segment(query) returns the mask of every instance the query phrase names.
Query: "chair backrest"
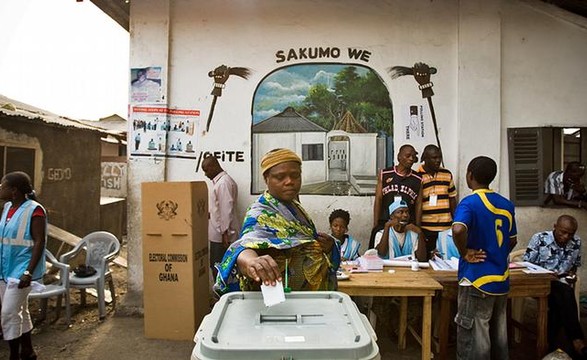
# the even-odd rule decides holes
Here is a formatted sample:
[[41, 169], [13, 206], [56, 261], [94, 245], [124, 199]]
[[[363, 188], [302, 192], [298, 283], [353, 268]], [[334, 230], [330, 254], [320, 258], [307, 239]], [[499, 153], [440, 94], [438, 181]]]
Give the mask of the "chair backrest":
[[69, 274], [70, 266], [67, 264], [59, 262], [49, 250], [45, 248], [45, 257], [48, 262], [52, 264], [53, 267], [59, 270], [59, 281], [50, 285], [46, 290], [42, 291], [38, 291], [35, 289], [32, 290], [29, 296], [31, 298], [40, 298], [49, 297], [57, 295], [61, 292], [68, 291], [69, 287]]
[[524, 255], [526, 251], [525, 247], [524, 249], [520, 249], [512, 251], [510, 254], [510, 260], [511, 262], [518, 261], [522, 261]]
[[102, 231], [96, 231], [85, 236], [80, 242], [80, 246], [86, 249], [86, 259], [85, 264], [93, 267], [97, 269], [101, 269], [104, 262], [103, 259], [107, 256], [112, 257], [118, 254], [120, 250], [120, 244], [116, 236], [108, 232]]

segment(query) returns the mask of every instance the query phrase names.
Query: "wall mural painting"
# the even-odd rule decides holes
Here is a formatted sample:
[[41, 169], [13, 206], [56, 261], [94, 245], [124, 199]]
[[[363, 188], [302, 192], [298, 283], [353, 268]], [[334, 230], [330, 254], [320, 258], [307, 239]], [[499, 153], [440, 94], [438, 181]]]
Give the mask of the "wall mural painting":
[[208, 73], [208, 76], [214, 78], [214, 86], [211, 95], [213, 95], [213, 98], [207, 122], [205, 131], [208, 132], [209, 130], [215, 107], [218, 96], [219, 98], [222, 94], [222, 91], [225, 87], [226, 82], [231, 75], [235, 75], [240, 77], [244, 79], [248, 79], [251, 73], [250, 69], [242, 67], [228, 67], [225, 65], [220, 65], [213, 70]]
[[258, 193], [266, 189], [263, 179], [259, 172], [259, 161], [263, 154], [274, 148], [282, 147], [289, 148], [301, 155], [303, 162], [302, 194], [347, 195], [372, 195], [375, 191], [377, 170], [393, 164], [393, 115], [391, 99], [387, 88], [376, 72], [367, 66], [353, 64], [313, 63], [292, 65], [275, 70], [259, 83], [254, 95], [252, 111], [252, 193]]

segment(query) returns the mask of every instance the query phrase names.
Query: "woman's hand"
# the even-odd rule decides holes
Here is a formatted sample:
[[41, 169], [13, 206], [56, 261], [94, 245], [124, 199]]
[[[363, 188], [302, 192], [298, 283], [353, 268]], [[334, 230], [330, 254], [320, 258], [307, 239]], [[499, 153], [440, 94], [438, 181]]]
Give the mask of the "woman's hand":
[[320, 245], [324, 253], [330, 253], [334, 244], [334, 239], [330, 236], [324, 233], [318, 233], [318, 235], [316, 239]]
[[270, 255], [259, 256], [253, 249], [247, 249], [240, 254], [237, 260], [239, 268], [243, 274], [257, 282], [263, 282], [266, 286], [270, 285], [275, 286], [277, 282], [282, 280], [281, 273], [278, 265]]
[[32, 279], [30, 275], [24, 275], [24, 274], [20, 277], [20, 281], [17, 288], [22, 289], [30, 286], [31, 282], [31, 278]]

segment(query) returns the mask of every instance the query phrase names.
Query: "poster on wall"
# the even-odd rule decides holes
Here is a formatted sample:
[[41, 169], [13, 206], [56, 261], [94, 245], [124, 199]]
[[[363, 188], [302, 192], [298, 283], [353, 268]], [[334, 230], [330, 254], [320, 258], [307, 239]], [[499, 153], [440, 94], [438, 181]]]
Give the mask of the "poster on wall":
[[133, 106], [131, 110], [132, 131], [128, 139], [130, 149], [129, 155], [147, 155], [164, 156], [166, 151], [168, 121], [167, 116], [167, 109], [164, 107], [143, 107]]
[[150, 66], [152, 67], [136, 68], [131, 69], [130, 80], [131, 78], [130, 89], [130, 103], [135, 104], [150, 104], [163, 103], [164, 101], [162, 78], [162, 68], [159, 66]]
[[131, 147], [129, 153], [133, 156], [157, 156], [187, 158], [197, 158], [196, 152], [198, 141], [198, 135], [200, 131], [200, 110], [192, 109], [170, 109], [163, 107], [135, 106], [131, 108], [132, 130], [129, 143]]
[[425, 107], [420, 104], [411, 104], [404, 107], [403, 112], [403, 134], [402, 139], [408, 142], [418, 141], [424, 139], [428, 133], [428, 129], [426, 128], [425, 113]]
[[197, 157], [196, 150], [198, 147], [198, 134], [201, 132], [200, 127], [200, 110], [192, 110], [170, 109], [168, 111], [168, 140], [167, 153], [169, 157], [193, 158]]

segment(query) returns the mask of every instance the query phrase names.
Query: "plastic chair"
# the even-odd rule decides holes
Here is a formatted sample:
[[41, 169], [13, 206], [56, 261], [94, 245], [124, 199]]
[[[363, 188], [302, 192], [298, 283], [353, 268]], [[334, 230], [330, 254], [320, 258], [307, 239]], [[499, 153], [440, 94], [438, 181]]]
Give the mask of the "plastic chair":
[[96, 274], [86, 277], [80, 277], [72, 272], [69, 278], [71, 288], [79, 288], [81, 292], [81, 304], [85, 307], [85, 288], [96, 288], [98, 299], [99, 315], [100, 319], [104, 319], [106, 314], [105, 293], [105, 284], [108, 280], [111, 295], [113, 308], [116, 304], [115, 289], [111, 273], [109, 268], [109, 264], [118, 254], [120, 250], [120, 243], [114, 235], [108, 232], [102, 231], [97, 231], [89, 234], [82, 239], [71, 251], [64, 254], [60, 257], [61, 262], [68, 263], [84, 249], [86, 253], [85, 266], [91, 266], [96, 269]]
[[44, 285], [45, 289], [41, 291], [32, 290], [29, 294], [29, 299], [41, 299], [41, 308], [44, 319], [47, 311], [48, 298], [53, 297], [57, 297], [56, 310], [58, 319], [61, 308], [61, 302], [63, 297], [65, 298], [66, 320], [68, 325], [70, 324], [71, 316], [70, 302], [69, 285], [69, 271], [70, 267], [69, 265], [58, 261], [49, 250], [45, 249], [45, 253], [46, 261], [50, 263], [52, 267], [59, 269], [59, 282]]
[[[511, 302], [512, 314], [512, 319], [520, 323], [521, 323], [523, 319], [523, 315], [524, 303], [527, 298], [512, 298]], [[579, 276], [577, 272], [577, 277], [574, 286], [575, 297], [577, 305], [577, 312], [580, 320], [580, 288], [581, 288]], [[510, 261], [513, 262], [522, 261], [525, 253], [527, 249], [519, 249], [510, 253]], [[514, 339], [516, 343], [521, 343], [521, 334], [520, 329], [514, 327]]]

